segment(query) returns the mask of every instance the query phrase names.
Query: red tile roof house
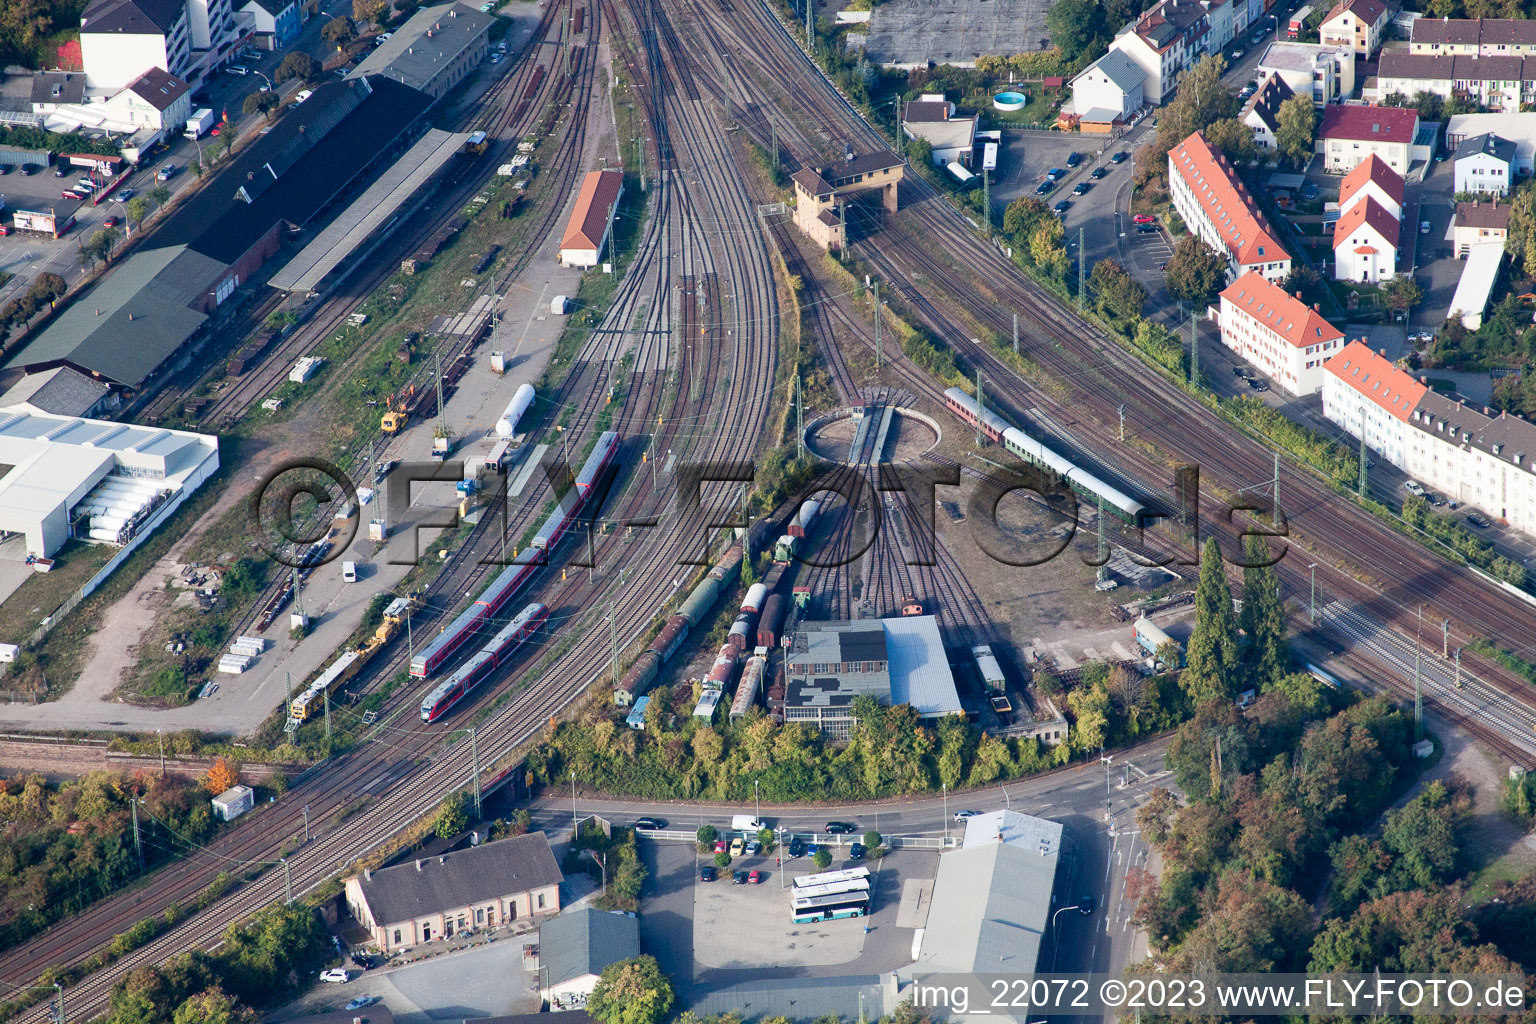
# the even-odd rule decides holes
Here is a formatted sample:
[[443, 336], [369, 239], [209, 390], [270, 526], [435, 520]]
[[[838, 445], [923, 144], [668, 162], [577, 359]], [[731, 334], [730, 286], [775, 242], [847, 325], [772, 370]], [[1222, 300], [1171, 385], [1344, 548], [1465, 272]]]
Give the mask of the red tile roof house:
[[1426, 386], [1360, 341], [1352, 341], [1326, 362], [1322, 393], [1324, 415], [1358, 439], [1363, 435], [1367, 446], [1396, 467], [1405, 468], [1409, 417], [1428, 390]]
[[1355, 204], [1369, 198], [1374, 200], [1395, 218], [1401, 220], [1405, 185], [1404, 178], [1389, 167], [1379, 157], [1372, 155], [1347, 174], [1341, 183], [1339, 205], [1341, 213], [1346, 212]]
[[614, 216], [623, 190], [623, 173], [617, 169], [588, 172], [584, 179], [565, 231], [557, 259], [563, 266], [596, 267], [611, 235]]
[[1276, 237], [1251, 196], [1224, 157], [1197, 131], [1169, 152], [1169, 189], [1174, 208], [1191, 232], [1227, 257], [1234, 278], [1251, 270], [1274, 282], [1281, 282], [1290, 274], [1291, 258]]
[[1221, 292], [1219, 318], [1221, 341], [1241, 357], [1257, 366], [1280, 387], [1294, 395], [1305, 396], [1316, 392], [1323, 384], [1323, 364], [1343, 347], [1344, 333], [1324, 319], [1317, 310], [1256, 273], [1249, 272]]
[[1376, 155], [1398, 174], [1406, 176], [1411, 163], [1411, 150], [1418, 127], [1417, 110], [1405, 108], [1362, 106], [1328, 106], [1316, 136], [1316, 151], [1324, 157], [1324, 171], [1345, 175], [1372, 154]]
[[1372, 198], [1367, 197], [1351, 206], [1340, 218], [1335, 227], [1334, 241], [1335, 279], [1370, 284], [1380, 283], [1395, 277], [1400, 233], [1400, 222]]

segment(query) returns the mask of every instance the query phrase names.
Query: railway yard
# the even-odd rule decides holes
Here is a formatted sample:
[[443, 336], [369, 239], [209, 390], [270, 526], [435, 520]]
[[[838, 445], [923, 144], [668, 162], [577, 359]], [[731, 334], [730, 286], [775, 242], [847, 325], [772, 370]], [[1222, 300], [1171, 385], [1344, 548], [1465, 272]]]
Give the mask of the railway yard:
[[[308, 296], [255, 285], [223, 313], [211, 347], [175, 370], [133, 416], [239, 438], [216, 508], [231, 515], [308, 435], [343, 438], [328, 453], [356, 482], [306, 506], [305, 533], [229, 621], [228, 637], [262, 636], [264, 686], [210, 675], [274, 748], [319, 755], [295, 768], [282, 796], [138, 883], [0, 953], [0, 982], [17, 994], [9, 1020], [54, 1021], [54, 979], [73, 1020], [105, 1014], [114, 988], [138, 967], [218, 944], [231, 923], [388, 860], [452, 792], [526, 791], [525, 756], [557, 723], [600, 704], [619, 717], [662, 682], [699, 700], [740, 673], [740, 690], [717, 715], [734, 722], [759, 702], [784, 719], [784, 669], [794, 634], [816, 622], [933, 616], [967, 717], [996, 736], [1053, 738], [1067, 708], [1029, 685], [1042, 668], [1069, 680], [1085, 660], [1143, 664], [1129, 622], [1148, 612], [1182, 638], [1205, 539], [1236, 555], [1246, 533], [1275, 524], [1276, 569], [1297, 641], [1320, 666], [1411, 704], [1417, 678], [1432, 714], [1518, 769], [1536, 764], [1536, 692], [1521, 673], [1474, 649], [1474, 641], [1531, 635], [1536, 598], [1447, 560], [1335, 492], [1323, 479], [1162, 376], [1032, 278], [919, 174], [901, 176], [896, 211], [849, 210], [847, 257], [839, 263], [798, 230], [774, 178], [890, 151], [890, 143], [811, 61], [787, 15], [761, 0], [543, 0], [533, 32], [481, 92], [438, 110], [433, 127], [473, 138], [372, 254], [330, 288]], [[381, 349], [360, 330], [406, 260], [427, 267], [484, 217], [535, 139], [538, 169], [505, 204], [497, 243], [462, 283], [435, 281], [445, 321], [411, 352], [386, 398], [367, 390], [366, 430], [342, 430], [316, 411], [366, 372]], [[590, 264], [549, 268], [572, 244], [591, 172], [616, 167], [625, 180]], [[357, 599], [324, 620], [325, 638], [283, 627], [353, 559], [380, 608], [365, 625]], [[434, 440], [478, 416], [446, 462], [497, 453], [495, 469], [392, 488], [386, 467], [422, 471]], [[90, 729], [91, 743], [49, 762], [63, 776], [108, 763], [94, 748], [113, 726], [142, 746], [156, 740], [152, 707]], [[944, 380], [903, 352], [902, 332], [917, 326], [943, 342], [966, 372]], [[27, 768], [26, 728], [57, 730], [57, 721], [12, 704], [0, 760]], [[1113, 827], [1079, 853], [1083, 872], [1139, 855]], [[395, 544], [433, 516], [475, 510], [460, 523], [421, 530], [419, 565], [392, 565]], [[947, 844], [956, 795], [948, 786], [918, 839]], [[297, 360], [336, 352], [315, 389], [286, 388]], [[493, 376], [485, 368], [512, 348], [507, 324], [547, 336]], [[175, 919], [139, 945], [101, 955], [137, 922]], [[1084, 970], [1136, 946], [1128, 930], [1082, 956]], [[557, 785], [536, 811], [554, 833], [566, 820]], [[207, 695], [176, 712], [206, 716], [211, 737], [222, 706]], [[815, 479], [784, 469], [801, 445], [820, 462]], [[1008, 666], [1007, 681], [985, 678], [981, 647]], [[353, 539], [371, 515], [391, 537]], [[672, 881], [698, 869], [664, 853]], [[140, 633], [158, 648], [169, 628], [159, 621]], [[516, 383], [528, 387], [493, 427]], [[993, 342], [1018, 331], [1018, 353]]]

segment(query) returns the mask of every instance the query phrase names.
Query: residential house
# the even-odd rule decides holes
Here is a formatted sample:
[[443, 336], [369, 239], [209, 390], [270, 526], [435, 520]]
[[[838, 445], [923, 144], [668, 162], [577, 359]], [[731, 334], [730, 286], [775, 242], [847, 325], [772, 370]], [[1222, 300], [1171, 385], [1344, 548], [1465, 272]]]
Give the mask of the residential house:
[[1272, 74], [1263, 78], [1257, 91], [1249, 100], [1240, 114], [1241, 121], [1253, 130], [1256, 144], [1262, 149], [1277, 150], [1278, 114], [1281, 105], [1296, 95], [1282, 75]]
[[1348, 211], [1352, 206], [1367, 199], [1372, 199], [1395, 219], [1401, 219], [1405, 193], [1405, 183], [1403, 177], [1393, 170], [1379, 157], [1372, 155], [1349, 172], [1342, 181], [1338, 206], [1341, 214]]
[[1341, 0], [1328, 13], [1319, 27], [1320, 42], [1325, 45], [1350, 47], [1360, 58], [1369, 59], [1381, 47], [1388, 18], [1388, 9], [1384, 0]]
[[1414, 478], [1451, 499], [1474, 507], [1526, 533], [1536, 532], [1536, 425], [1513, 415], [1466, 405], [1428, 390], [1410, 416], [1405, 470]]
[[385, 953], [531, 918], [551, 916], [559, 911], [559, 887], [563, 879], [543, 832], [532, 832], [433, 857], [420, 858], [345, 879], [344, 898], [354, 919], [368, 931], [372, 943]]
[[1257, 73], [1260, 77], [1278, 75], [1283, 77], [1294, 93], [1311, 97], [1314, 104], [1319, 107], [1349, 98], [1355, 90], [1355, 54], [1350, 47], [1283, 41], [1277, 41], [1269, 45], [1258, 64]]
[[1335, 225], [1333, 246], [1335, 263], [1334, 278], [1338, 280], [1376, 284], [1395, 277], [1401, 224], [1398, 219], [1370, 197], [1365, 197], [1343, 212]]
[[247, 0], [236, 12], [250, 18], [253, 26], [252, 40], [259, 47], [269, 50], [281, 49], [287, 46], [298, 36], [304, 20], [298, 0]]
[[1411, 164], [1411, 152], [1418, 127], [1418, 116], [1416, 110], [1404, 108], [1354, 106], [1330, 106], [1325, 111], [1316, 135], [1316, 150], [1324, 156], [1324, 169], [1330, 173], [1345, 174], [1372, 154], [1379, 156], [1394, 171], [1405, 176]]
[[601, 911], [589, 905], [567, 911], [542, 923], [539, 934], [541, 998], [551, 1012], [584, 1009], [604, 969], [614, 963], [638, 956], [640, 952], [638, 921], [632, 914]]
[[907, 138], [927, 140], [932, 150], [932, 164], [944, 166], [956, 161], [966, 168], [972, 165], [978, 118], [974, 115], [956, 117], [955, 106], [939, 94], [924, 94], [918, 99], [905, 104], [902, 123], [903, 131]]
[[120, 125], [127, 125], [129, 131], [145, 128], [180, 132], [191, 113], [190, 85], [175, 76], [157, 67], [148, 69], [137, 79], [105, 103], [108, 118]]
[[185, 0], [92, 0], [81, 16], [80, 43], [86, 77], [92, 89], [115, 94], [152, 67], [158, 67], [186, 81], [192, 81], [193, 64], [190, 17]]
[[1276, 384], [1294, 395], [1303, 396], [1316, 392], [1323, 384], [1323, 364], [1343, 347], [1343, 333], [1323, 318], [1320, 312], [1257, 273], [1248, 272], [1226, 288], [1220, 295], [1219, 325], [1221, 341], [1243, 359], [1259, 367]]
[[1144, 86], [1147, 73], [1123, 50], [1112, 49], [1091, 64], [1072, 80], [1072, 109], [1082, 124], [1112, 125], [1129, 120], [1146, 102]]
[[1476, 114], [1451, 115], [1445, 122], [1445, 146], [1454, 153], [1466, 139], [1490, 132], [1513, 143], [1515, 147], [1511, 169], [1513, 183], [1531, 174], [1536, 166], [1536, 119], [1525, 113], [1480, 113]]
[[1190, 231], [1228, 259], [1230, 271], [1234, 278], [1251, 271], [1274, 282], [1282, 281], [1290, 274], [1291, 258], [1277, 239], [1252, 197], [1224, 156], [1207, 142], [1202, 133], [1195, 132], [1169, 152], [1169, 185], [1173, 206]]
[[1408, 419], [1428, 390], [1425, 385], [1361, 341], [1351, 341], [1325, 363], [1322, 390], [1323, 414], [1358, 439], [1363, 437], [1367, 447], [1394, 466], [1401, 468], [1407, 464]]
[[[1143, 89], [1145, 100], [1152, 104], [1160, 104], [1171, 94], [1180, 75], [1207, 53], [1217, 52], [1231, 38], [1230, 5], [1224, 2], [1207, 4], [1194, 0], [1162, 0], [1122, 28], [1110, 45], [1110, 50], [1122, 52], [1141, 68], [1144, 74]], [[1226, 32], [1223, 40], [1221, 30], [1213, 26], [1212, 9], [1225, 14]]]
[[1458, 259], [1466, 259], [1472, 246], [1482, 244], [1495, 244], [1503, 246], [1507, 240], [1511, 206], [1496, 199], [1489, 201], [1457, 202], [1452, 224], [1454, 246]]
[[1536, 99], [1536, 57], [1475, 55], [1453, 56], [1392, 51], [1383, 53], [1379, 62], [1377, 96], [1384, 100], [1398, 95], [1410, 101], [1421, 92], [1430, 92], [1447, 100], [1458, 98], [1498, 112], [1514, 114]]
[[1493, 134], [1488, 133], [1464, 139], [1456, 148], [1454, 159], [1454, 189], [1457, 194], [1470, 193], [1490, 193], [1496, 195], [1506, 195], [1513, 184], [1516, 148], [1515, 143]]
[[1496, 57], [1511, 56], [1536, 56], [1536, 22], [1523, 19], [1456, 19], [1424, 17], [1412, 23], [1409, 50], [1411, 54]]

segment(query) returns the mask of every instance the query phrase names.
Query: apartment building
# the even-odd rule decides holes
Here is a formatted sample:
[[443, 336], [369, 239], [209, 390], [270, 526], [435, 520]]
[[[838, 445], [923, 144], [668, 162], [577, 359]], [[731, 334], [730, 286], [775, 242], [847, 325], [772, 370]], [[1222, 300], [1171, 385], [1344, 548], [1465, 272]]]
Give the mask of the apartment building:
[[82, 58], [89, 89], [114, 93], [131, 83], [151, 67], [157, 67], [190, 82], [193, 77], [191, 19], [185, 0], [95, 0], [82, 13], [80, 35]]
[[1456, 19], [1423, 17], [1414, 21], [1411, 30], [1409, 52], [1413, 54], [1463, 56], [1536, 56], [1536, 22], [1522, 19]]
[[1321, 393], [1324, 415], [1356, 438], [1363, 437], [1367, 447], [1394, 466], [1403, 467], [1407, 461], [1408, 420], [1429, 388], [1361, 341], [1351, 341], [1326, 362]]
[[1323, 385], [1323, 364], [1343, 348], [1343, 333], [1323, 318], [1315, 306], [1311, 308], [1279, 286], [1250, 271], [1221, 292], [1219, 319], [1221, 341], [1246, 361], [1251, 362], [1279, 386], [1297, 396], [1311, 395]]
[[1355, 91], [1355, 53], [1348, 46], [1314, 44], [1288, 41], [1278, 41], [1269, 45], [1256, 70], [1260, 78], [1280, 75], [1295, 94], [1309, 96], [1318, 107], [1348, 99]]
[[1409, 417], [1404, 470], [1423, 484], [1449, 498], [1477, 508], [1519, 530], [1532, 534], [1536, 530], [1536, 425], [1507, 413], [1494, 415], [1491, 410], [1469, 406], [1427, 390]]
[[1458, 259], [1467, 259], [1472, 246], [1483, 244], [1504, 245], [1507, 239], [1510, 216], [1510, 205], [1495, 198], [1491, 201], [1460, 202], [1456, 204], [1452, 225], [1454, 245]]
[[1123, 52], [1144, 72], [1143, 91], [1147, 102], [1158, 105], [1173, 91], [1180, 75], [1207, 53], [1219, 52], [1233, 37], [1233, 9], [1229, 0], [1163, 0], [1123, 27], [1111, 44], [1110, 50]]
[[1376, 155], [1400, 175], [1406, 175], [1411, 163], [1413, 143], [1418, 129], [1418, 116], [1416, 110], [1404, 108], [1356, 106], [1330, 106], [1325, 111], [1316, 135], [1316, 149], [1324, 158], [1324, 169], [1331, 173], [1346, 174], [1372, 155]]
[[1388, 18], [1387, 5], [1381, 0], [1343, 0], [1331, 9], [1319, 27], [1319, 37], [1321, 44], [1329, 46], [1347, 46], [1360, 57], [1368, 59], [1381, 47]]
[[1472, 55], [1434, 55], [1418, 53], [1388, 52], [1382, 54], [1379, 62], [1377, 95], [1383, 99], [1398, 95], [1410, 100], [1421, 92], [1429, 92], [1448, 100], [1458, 97], [1500, 113], [1519, 114], [1522, 105], [1536, 101], [1536, 57]]
[[1233, 278], [1252, 272], [1278, 284], [1290, 274], [1291, 257], [1281, 245], [1236, 172], [1221, 154], [1197, 131], [1169, 152], [1169, 187], [1174, 208], [1190, 231], [1218, 251], [1226, 255]]
[[1454, 189], [1456, 193], [1489, 193], [1502, 196], [1508, 192], [1514, 180], [1516, 146], [1514, 142], [1490, 133], [1464, 139], [1455, 149], [1454, 166]]

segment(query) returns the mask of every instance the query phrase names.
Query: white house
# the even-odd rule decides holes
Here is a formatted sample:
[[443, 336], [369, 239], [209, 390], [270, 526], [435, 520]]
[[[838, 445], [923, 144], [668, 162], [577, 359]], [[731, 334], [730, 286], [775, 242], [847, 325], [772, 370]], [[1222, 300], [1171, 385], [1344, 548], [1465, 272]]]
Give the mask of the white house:
[[1245, 274], [1221, 292], [1219, 319], [1221, 341], [1245, 360], [1257, 366], [1280, 387], [1297, 396], [1311, 395], [1323, 385], [1323, 364], [1343, 347], [1343, 333], [1324, 319], [1317, 310], [1255, 272]]
[[1451, 115], [1445, 121], [1445, 146], [1453, 153], [1469, 138], [1490, 132], [1515, 144], [1515, 148], [1512, 166], [1513, 180], [1517, 182], [1524, 177], [1531, 175], [1536, 165], [1536, 119], [1526, 114], [1481, 113], [1475, 114]]
[[1457, 258], [1466, 259], [1473, 245], [1489, 244], [1504, 245], [1508, 236], [1511, 206], [1496, 199], [1489, 201], [1457, 202], [1452, 224], [1453, 239]]
[[1284, 78], [1294, 93], [1311, 97], [1315, 105], [1319, 107], [1349, 98], [1355, 90], [1355, 53], [1348, 47], [1285, 41], [1276, 41], [1268, 46], [1257, 67], [1258, 77], [1278, 75]]
[[1084, 123], [1102, 124], [1128, 120], [1145, 102], [1144, 84], [1147, 73], [1122, 50], [1111, 49], [1072, 80], [1072, 109]]
[[1227, 258], [1231, 274], [1237, 278], [1250, 270], [1274, 282], [1282, 281], [1290, 274], [1291, 258], [1274, 235], [1255, 202], [1224, 157], [1212, 147], [1198, 131], [1169, 151], [1169, 187], [1173, 206], [1189, 230]]
[[1374, 153], [1397, 173], [1405, 176], [1411, 164], [1413, 144], [1418, 128], [1418, 113], [1410, 108], [1355, 106], [1330, 106], [1325, 111], [1316, 136], [1316, 150], [1324, 156], [1324, 169], [1330, 173], [1345, 174]]
[[1456, 193], [1490, 193], [1496, 195], [1506, 195], [1514, 180], [1516, 146], [1514, 142], [1490, 133], [1464, 139], [1456, 148], [1454, 160], [1454, 188]]
[[114, 94], [152, 67], [160, 68], [190, 82], [193, 65], [190, 17], [184, 0], [94, 0], [81, 15], [80, 41], [85, 72], [91, 88]]
[[1342, 215], [1355, 205], [1368, 199], [1372, 199], [1395, 219], [1401, 220], [1405, 191], [1405, 183], [1403, 177], [1389, 167], [1378, 157], [1372, 155], [1347, 174], [1341, 184], [1338, 206]]
[[1429, 388], [1361, 341], [1352, 341], [1324, 364], [1322, 398], [1324, 415], [1358, 439], [1363, 436], [1367, 447], [1396, 467], [1405, 467], [1409, 416]]
[[1407, 473], [1447, 498], [1473, 506], [1523, 532], [1536, 534], [1536, 424], [1506, 413], [1495, 416], [1475, 406], [1468, 406], [1430, 391], [1423, 396], [1408, 420]]
[[190, 86], [177, 77], [158, 68], [151, 68], [109, 100], [106, 105], [111, 121], [130, 126], [128, 131], [144, 128], [178, 130], [183, 127], [191, 112]]
[[1335, 227], [1334, 240], [1335, 280], [1365, 283], [1381, 283], [1396, 276], [1396, 259], [1400, 233], [1400, 222], [1372, 198], [1366, 197], [1353, 205], [1341, 215]]
[[955, 106], [946, 100], [942, 93], [923, 94], [919, 99], [906, 103], [903, 113], [903, 132], [910, 139], [923, 139], [931, 145], [933, 162], [936, 166], [946, 166], [953, 161], [967, 167], [972, 164], [978, 118], [974, 116], [955, 117]]
[[1277, 149], [1278, 115], [1280, 106], [1295, 95], [1283, 76], [1272, 74], [1262, 80], [1257, 92], [1251, 97], [1240, 114], [1241, 121], [1253, 130], [1256, 144], [1262, 149]]
[[1330, 10], [1319, 27], [1320, 42], [1325, 45], [1350, 47], [1360, 57], [1368, 59], [1380, 48], [1388, 20], [1386, 3], [1381, 0], [1342, 0]]
[[[1206, 53], [1218, 51], [1231, 37], [1230, 5], [1224, 1], [1207, 5], [1196, 0], [1162, 0], [1119, 31], [1109, 49], [1122, 52], [1141, 68], [1145, 75], [1143, 87], [1146, 102], [1159, 105], [1173, 89], [1180, 75]], [[1226, 39], [1218, 41], [1220, 32], [1213, 24], [1212, 10], [1224, 13]]]

